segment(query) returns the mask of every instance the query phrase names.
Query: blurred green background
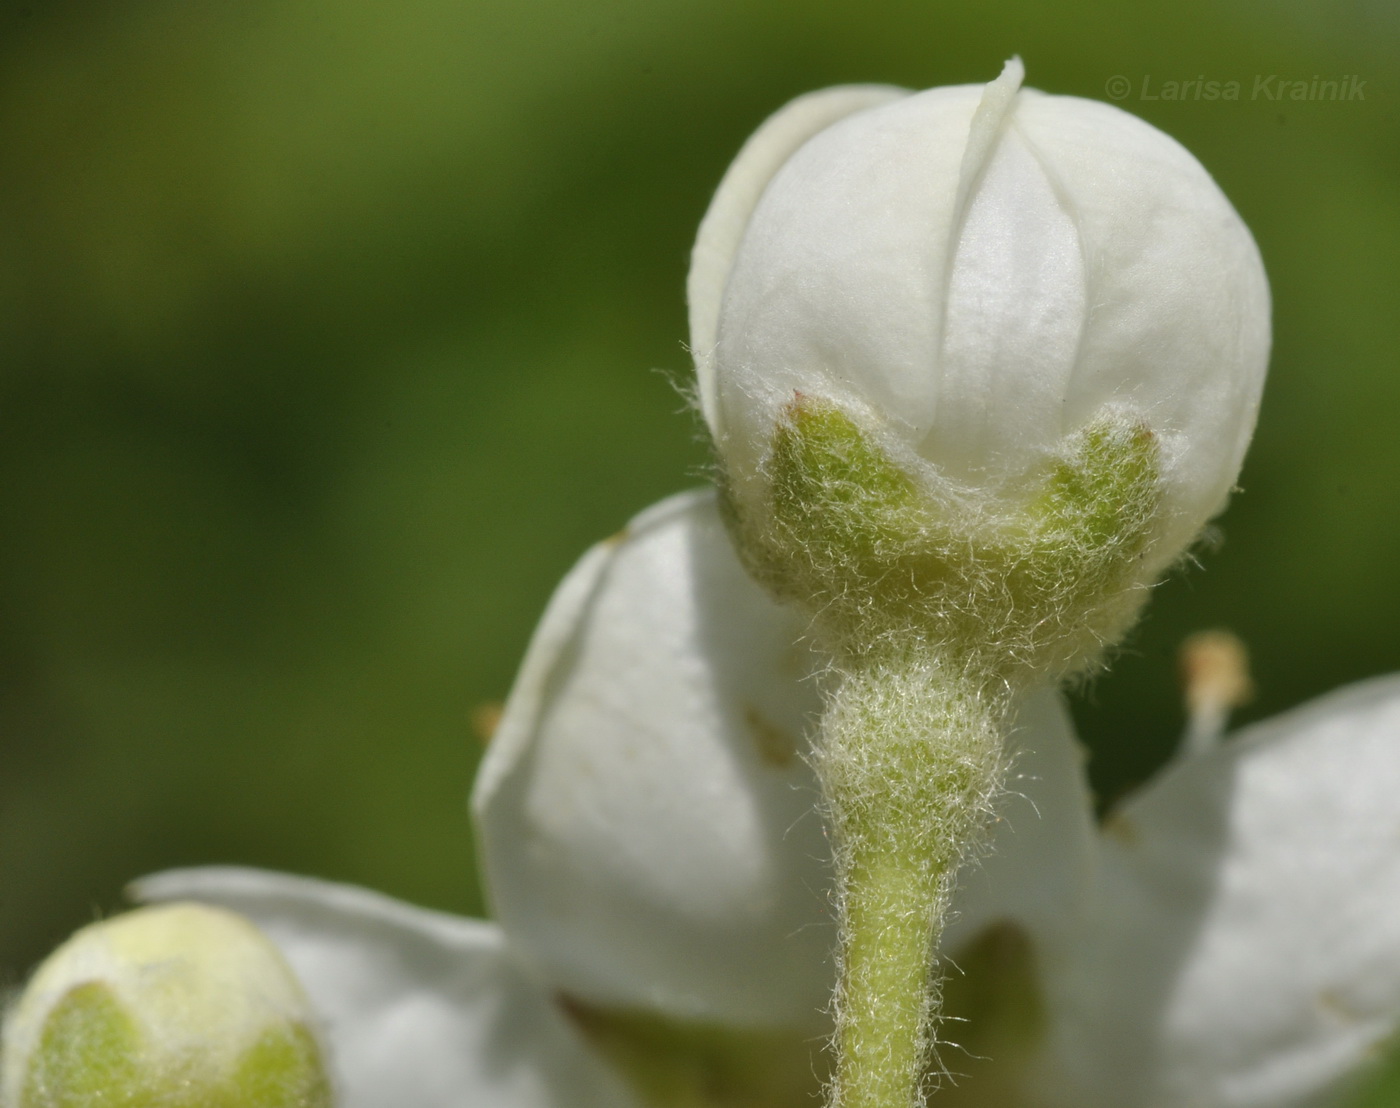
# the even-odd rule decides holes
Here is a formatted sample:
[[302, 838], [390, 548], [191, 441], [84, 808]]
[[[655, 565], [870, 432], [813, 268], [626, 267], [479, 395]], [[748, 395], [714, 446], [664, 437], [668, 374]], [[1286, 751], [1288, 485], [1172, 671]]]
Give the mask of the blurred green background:
[[[879, 80], [917, 86], [987, 80], [1020, 51], [1035, 87], [1101, 99], [1110, 77], [1128, 77], [1127, 107], [1181, 139], [1217, 177], [1257, 235], [1274, 285], [1277, 347], [1261, 427], [1218, 551], [1163, 587], [1118, 667], [1077, 701], [1104, 796], [1142, 779], [1167, 753], [1181, 723], [1172, 657], [1182, 636], [1201, 627], [1231, 626], [1252, 646], [1260, 694], [1243, 718], [1269, 714], [1344, 682], [1399, 668], [1400, 311], [1400, 15], [1391, 3], [974, 4], [507, 0], [125, 0], [30, 0], [0, 9], [0, 986], [77, 926], [118, 904], [126, 878], [176, 864], [235, 861], [362, 883], [432, 907], [481, 912], [463, 799], [480, 749], [468, 720], [475, 705], [503, 697], [538, 612], [577, 553], [653, 500], [694, 482], [704, 458], [673, 384], [686, 378], [683, 282], [692, 232], [728, 160], [759, 120], [797, 93], [834, 82]], [[1253, 96], [1256, 76], [1358, 78], [1365, 99], [1297, 102]], [[1240, 101], [1148, 100], [1167, 80], [1240, 80]]]

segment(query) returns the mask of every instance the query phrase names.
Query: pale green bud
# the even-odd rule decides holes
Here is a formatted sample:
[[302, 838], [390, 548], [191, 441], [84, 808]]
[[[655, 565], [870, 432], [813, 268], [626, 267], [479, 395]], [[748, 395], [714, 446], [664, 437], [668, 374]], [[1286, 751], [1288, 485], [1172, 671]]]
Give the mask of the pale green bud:
[[138, 910], [80, 930], [42, 964], [4, 1024], [2, 1097], [5, 1108], [329, 1108], [333, 1101], [305, 997], [281, 955], [251, 923], [228, 911], [191, 903]]

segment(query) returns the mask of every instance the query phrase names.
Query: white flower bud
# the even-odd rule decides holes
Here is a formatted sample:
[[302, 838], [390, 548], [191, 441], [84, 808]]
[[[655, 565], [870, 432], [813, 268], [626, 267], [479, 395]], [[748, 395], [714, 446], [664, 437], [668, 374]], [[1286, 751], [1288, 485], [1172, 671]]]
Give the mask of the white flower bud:
[[1160, 501], [1143, 573], [1155, 578], [1225, 504], [1252, 434], [1269, 350], [1269, 293], [1259, 254], [1246, 227], [1203, 167], [1173, 139], [1112, 105], [1020, 88], [1023, 66], [1014, 58], [991, 85], [938, 88], [913, 95], [894, 88], [838, 88], [801, 98], [769, 120], [744, 148], [722, 183], [699, 232], [689, 283], [691, 335], [702, 407], [731, 495], [741, 513], [761, 509], [775, 431], [796, 394], [840, 408], [916, 483], [947, 483], [1004, 513], [1027, 496], [1075, 435], [1107, 420], [1144, 428], [1156, 441]]
[[227, 911], [191, 903], [137, 910], [79, 931], [41, 966], [5, 1023], [1, 1101], [9, 1108], [189, 1108], [215, 1104], [228, 1108], [328, 1108], [332, 1101], [306, 999], [282, 957], [251, 923]]

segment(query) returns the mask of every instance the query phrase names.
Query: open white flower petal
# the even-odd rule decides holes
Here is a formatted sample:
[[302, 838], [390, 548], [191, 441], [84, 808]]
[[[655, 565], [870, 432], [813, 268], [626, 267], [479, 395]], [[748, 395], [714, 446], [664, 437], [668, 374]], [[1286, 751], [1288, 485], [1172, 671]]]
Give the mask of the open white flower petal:
[[745, 574], [732, 551], [711, 492], [675, 496], [636, 518], [621, 536], [589, 552], [557, 591], [531, 647], [479, 776], [474, 798], [487, 885], [496, 914], [516, 944], [554, 985], [595, 1005], [659, 1010], [673, 1016], [751, 1025], [809, 1024], [826, 1002], [831, 977], [826, 955], [834, 940], [826, 892], [829, 850], [815, 808], [816, 788], [804, 759], [804, 732], [820, 707], [800, 618], [776, 606]]
[[360, 888], [241, 868], [212, 867], [159, 873], [134, 883], [131, 894], [141, 901], [198, 900], [247, 915], [274, 942], [295, 971], [320, 1020], [342, 1108], [621, 1108], [635, 1108], [637, 1102], [622, 1081], [589, 1050], [552, 998], [512, 955], [496, 925], [419, 909]]
[[1390, 677], [1352, 686], [1244, 732], [1211, 753], [1177, 763], [1131, 800], [1106, 824], [1095, 924], [1085, 932], [1075, 972], [1054, 983], [1060, 1019], [1050, 1049], [1065, 1070], [1068, 1104], [1114, 1108], [1285, 1108], [1326, 1103], [1332, 1089], [1395, 1033], [1400, 1016], [1400, 678]]

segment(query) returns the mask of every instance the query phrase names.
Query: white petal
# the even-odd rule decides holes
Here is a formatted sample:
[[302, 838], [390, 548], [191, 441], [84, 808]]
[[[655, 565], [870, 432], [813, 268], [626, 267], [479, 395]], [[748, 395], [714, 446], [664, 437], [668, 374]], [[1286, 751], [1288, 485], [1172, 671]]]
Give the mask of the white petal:
[[1169, 506], [1181, 513], [1175, 530], [1161, 540], [1162, 551], [1176, 551], [1190, 541], [1204, 518], [1222, 509], [1253, 432], [1270, 346], [1270, 296], [1254, 238], [1208, 173], [1185, 148], [1143, 121], [1109, 104], [1030, 93], [1019, 98], [1016, 127], [1049, 173], [1077, 227], [1084, 275], [1087, 317], [1073, 377], [1064, 392], [1062, 418], [1068, 431], [1085, 425], [1111, 397], [1151, 425], [1163, 449]]
[[637, 1103], [618, 1077], [591, 1053], [544, 988], [522, 969], [494, 925], [419, 909], [355, 887], [247, 869], [214, 867], [158, 873], [133, 884], [132, 895], [142, 901], [189, 899], [223, 906], [251, 918], [282, 952], [298, 976], [320, 1018], [338, 1088], [340, 1108], [629, 1108]]
[[932, 426], [939, 399], [937, 360], [961, 172], [972, 117], [983, 97], [985, 85], [931, 89], [840, 120], [805, 142], [774, 174], [745, 228], [724, 293], [716, 341], [716, 367], [721, 447], [729, 473], [743, 475], [762, 460], [777, 415], [796, 391], [812, 393], [854, 411], [869, 409], [876, 427], [887, 422], [917, 444]]
[[1122, 1108], [1286, 1108], [1316, 1104], [1395, 1032], [1400, 1019], [1400, 677], [1355, 685], [1244, 733], [1209, 754], [1172, 765], [1107, 824], [1095, 926], [1085, 934], [1076, 972], [1058, 983], [1061, 1017], [1055, 1045], [1068, 1072], [1064, 1103]]
[[772, 603], [738, 564], [709, 492], [674, 497], [634, 520], [621, 537], [590, 552], [559, 588], [530, 649], [481, 772], [474, 798], [486, 880], [496, 914], [513, 940], [557, 987], [598, 1005], [654, 1008], [672, 1015], [750, 1025], [811, 1023], [830, 991], [827, 953], [834, 939], [826, 896], [828, 847], [815, 808], [816, 788], [803, 758], [805, 732], [820, 706], [800, 620]]
[[696, 360], [699, 391], [704, 416], [712, 429], [718, 429], [720, 416], [713, 377], [713, 358], [721, 303], [734, 256], [752, 212], [773, 174], [806, 140], [839, 119], [908, 94], [906, 90], [885, 86], [862, 85], [835, 87], [799, 97], [769, 118], [747, 141], [724, 176], [700, 226], [687, 281], [691, 349]]
[[[963, 220], [950, 272], [939, 368], [941, 404], [919, 452], [959, 479], [974, 481], [989, 475], [998, 480], [1026, 471], [1041, 457], [1053, 451], [1066, 433], [1064, 403], [1079, 352], [1086, 314], [1086, 283], [1078, 230], [1046, 168], [1021, 133], [1013, 115], [1001, 139], [992, 150]], [[1017, 106], [1038, 95], [1032, 92], [1018, 98]]]

